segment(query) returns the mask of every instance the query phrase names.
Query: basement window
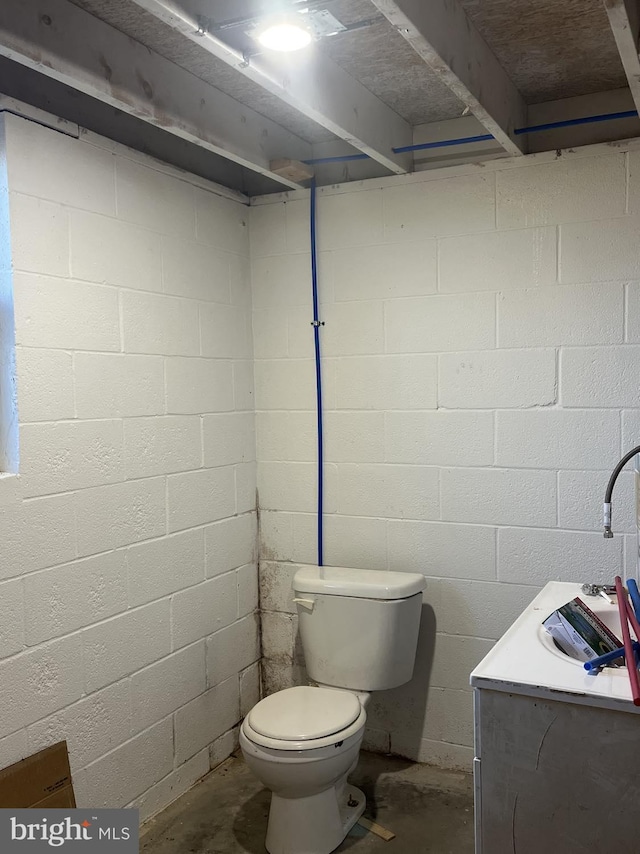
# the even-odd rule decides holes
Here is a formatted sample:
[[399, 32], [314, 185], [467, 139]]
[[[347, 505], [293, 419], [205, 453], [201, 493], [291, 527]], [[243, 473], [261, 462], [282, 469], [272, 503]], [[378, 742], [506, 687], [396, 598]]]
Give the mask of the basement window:
[[18, 472], [18, 425], [16, 383], [15, 336], [11, 258], [8, 181], [6, 154], [4, 118], [0, 113], [0, 478], [4, 474], [14, 474]]

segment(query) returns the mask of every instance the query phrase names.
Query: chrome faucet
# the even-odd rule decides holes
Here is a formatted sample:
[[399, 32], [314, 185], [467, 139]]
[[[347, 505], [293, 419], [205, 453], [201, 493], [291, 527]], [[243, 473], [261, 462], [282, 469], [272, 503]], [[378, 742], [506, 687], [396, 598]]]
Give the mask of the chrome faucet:
[[614, 486], [620, 473], [629, 460], [640, 452], [640, 446], [637, 446], [625, 454], [616, 466], [611, 475], [606, 489], [603, 508], [604, 514], [604, 538], [613, 538], [613, 533], [611, 525], [612, 515], [611, 499]]

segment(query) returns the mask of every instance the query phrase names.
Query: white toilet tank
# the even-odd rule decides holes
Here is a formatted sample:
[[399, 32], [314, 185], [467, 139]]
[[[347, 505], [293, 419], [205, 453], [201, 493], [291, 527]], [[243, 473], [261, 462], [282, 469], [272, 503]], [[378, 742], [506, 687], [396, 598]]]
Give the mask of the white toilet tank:
[[295, 573], [293, 587], [299, 618], [299, 627], [308, 675], [314, 681], [324, 685], [359, 691], [372, 691], [392, 688], [411, 680], [416, 652], [425, 577], [418, 573], [389, 572], [333, 567], [303, 566]]

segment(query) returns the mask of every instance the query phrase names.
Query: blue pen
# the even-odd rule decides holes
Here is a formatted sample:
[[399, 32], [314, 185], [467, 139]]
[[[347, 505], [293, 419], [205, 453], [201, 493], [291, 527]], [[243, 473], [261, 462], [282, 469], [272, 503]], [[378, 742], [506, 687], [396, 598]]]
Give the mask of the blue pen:
[[[624, 648], [622, 647], [605, 654], [604, 654], [584, 663], [583, 664], [585, 670], [590, 671], [598, 669], [604, 665], [612, 662], [619, 658], [624, 657]], [[640, 652], [640, 643], [633, 641], [635, 653]]]

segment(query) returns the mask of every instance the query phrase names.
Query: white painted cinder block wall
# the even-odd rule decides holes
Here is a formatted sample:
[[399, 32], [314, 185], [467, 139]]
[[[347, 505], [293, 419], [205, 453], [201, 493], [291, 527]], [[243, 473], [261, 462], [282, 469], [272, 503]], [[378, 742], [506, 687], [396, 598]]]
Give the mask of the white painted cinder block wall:
[[240, 716], [257, 700], [259, 691], [257, 606], [255, 449], [247, 206], [211, 192], [213, 187], [89, 133], [76, 139], [5, 113], [13, 272], [20, 432], [20, 476], [0, 479], [0, 768], [64, 737], [68, 740], [78, 804], [90, 806], [139, 805], [142, 818], [156, 812], [231, 752]]
[[[326, 563], [336, 565], [423, 572], [428, 576], [421, 644], [414, 681], [404, 688], [374, 696], [366, 743], [415, 759], [468, 767], [472, 755], [472, 700], [468, 673], [547, 580], [610, 580], [634, 554], [634, 537], [602, 539], [601, 507], [608, 474], [623, 452], [640, 440], [640, 150], [601, 146], [556, 156], [551, 154], [321, 190], [318, 202], [321, 312], [326, 414]], [[251, 211], [251, 233], [259, 501], [261, 509], [261, 585], [266, 689], [275, 690], [304, 678], [289, 587], [296, 562], [315, 563], [315, 388], [311, 318], [307, 199], [293, 195], [258, 199]], [[632, 476], [625, 473], [615, 495], [615, 530], [633, 531]]]
[[[310, 304], [308, 200], [300, 195], [257, 200], [252, 210], [254, 401], [246, 206], [213, 193], [211, 186], [87, 133], [77, 140], [6, 115], [21, 449], [20, 477], [0, 480], [0, 644], [0, 767], [60, 738], [68, 737], [79, 804], [140, 804], [143, 818], [165, 805], [234, 748], [236, 723], [259, 696], [256, 617], [254, 406], [257, 412], [261, 518], [261, 599], [267, 691], [304, 679], [290, 595], [290, 578], [298, 562], [315, 562], [315, 396]], [[547, 579], [605, 579], [633, 557], [631, 476], [625, 474], [616, 506], [616, 529], [629, 535], [605, 543], [599, 531], [603, 487], [612, 464], [640, 437], [640, 255], [640, 153], [630, 145], [475, 166], [321, 190], [318, 204], [326, 416], [326, 560], [330, 564], [423, 571], [429, 576], [416, 678], [406, 687], [374, 698], [367, 745], [444, 765], [467, 765], [471, 756], [470, 670]]]

